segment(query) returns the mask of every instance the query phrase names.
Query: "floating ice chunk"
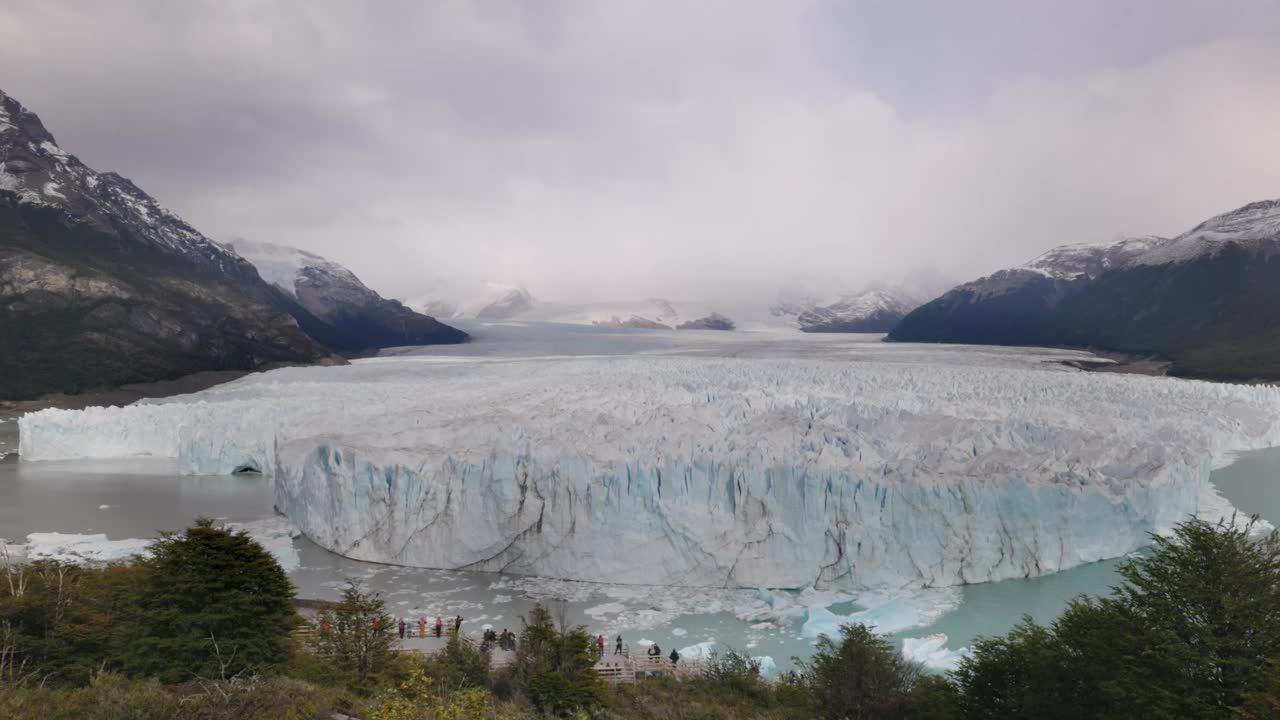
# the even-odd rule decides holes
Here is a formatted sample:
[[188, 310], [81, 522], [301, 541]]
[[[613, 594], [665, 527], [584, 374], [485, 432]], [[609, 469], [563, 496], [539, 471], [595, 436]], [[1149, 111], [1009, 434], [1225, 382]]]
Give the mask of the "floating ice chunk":
[[680, 637], [687, 635], [687, 630], [677, 627], [671, 630], [671, 633], [673, 636]]
[[717, 642], [713, 639], [682, 648], [678, 651], [681, 658], [694, 659], [705, 659], [710, 658], [714, 651], [713, 649]]
[[823, 635], [836, 639], [840, 637], [840, 627], [849, 622], [848, 616], [838, 615], [823, 607], [814, 607], [806, 610], [806, 618], [801, 629], [801, 638], [816, 638]]
[[920, 662], [930, 669], [941, 671], [952, 671], [956, 669], [963, 658], [972, 654], [969, 647], [962, 647], [954, 650], [948, 649], [946, 645], [948, 638], [946, 634], [933, 634], [920, 638], [907, 638], [903, 639], [902, 654], [909, 660]]
[[100, 504], [97, 509], [101, 510], [112, 509], [114, 506], [107, 504]]
[[49, 559], [78, 564], [87, 563], [104, 563], [124, 561], [138, 555], [147, 556], [153, 540], [135, 538], [116, 540], [109, 540], [106, 534], [69, 534], [50, 532], [46, 533], [32, 533], [27, 535], [26, 556], [28, 560]]
[[300, 558], [293, 540], [301, 535], [297, 527], [286, 518], [277, 516], [264, 519], [240, 523], [227, 523], [227, 528], [234, 531], [245, 531], [254, 540], [272, 554], [283, 569], [287, 572], [300, 568]]
[[637, 646], [642, 647], [647, 647], [654, 646], [655, 642], [648, 639], [642, 638], [636, 642]]
[[758, 665], [761, 676], [766, 677], [771, 677], [777, 675], [777, 667], [774, 659], [770, 656], [756, 656], [751, 658]]
[[620, 614], [626, 611], [627, 607], [621, 603], [613, 602], [594, 606], [585, 610], [584, 613], [595, 618], [606, 615], [615, 615]]

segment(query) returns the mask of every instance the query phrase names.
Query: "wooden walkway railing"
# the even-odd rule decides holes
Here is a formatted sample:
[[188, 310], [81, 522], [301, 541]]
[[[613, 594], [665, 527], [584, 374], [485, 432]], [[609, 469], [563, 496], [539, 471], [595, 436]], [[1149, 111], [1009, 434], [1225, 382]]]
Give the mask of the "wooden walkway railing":
[[681, 678], [702, 676], [705, 672], [705, 665], [701, 659], [681, 659], [678, 663], [672, 664], [668, 657], [660, 656], [641, 655], [632, 657], [605, 656], [593, 668], [601, 678], [610, 683], [626, 683], [635, 682], [638, 677], [665, 675]]

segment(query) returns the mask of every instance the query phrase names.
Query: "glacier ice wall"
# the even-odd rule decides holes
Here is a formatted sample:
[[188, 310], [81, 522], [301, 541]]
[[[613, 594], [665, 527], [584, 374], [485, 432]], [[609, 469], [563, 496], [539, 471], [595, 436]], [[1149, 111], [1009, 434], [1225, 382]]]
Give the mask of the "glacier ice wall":
[[35, 413], [21, 418], [23, 459], [149, 454], [177, 456], [189, 472], [211, 474], [252, 467], [275, 476], [277, 506], [319, 545], [353, 558], [404, 565], [492, 570], [594, 581], [684, 585], [859, 588], [948, 585], [1041, 574], [1129, 552], [1197, 510], [1211, 469], [1234, 451], [1280, 444], [1280, 390], [1080, 372], [1042, 365], [1043, 353], [930, 352], [898, 349], [884, 355], [779, 357], [775, 348], [755, 357], [404, 358], [375, 360], [338, 368], [292, 368], [250, 377], [191, 396], [115, 409]]

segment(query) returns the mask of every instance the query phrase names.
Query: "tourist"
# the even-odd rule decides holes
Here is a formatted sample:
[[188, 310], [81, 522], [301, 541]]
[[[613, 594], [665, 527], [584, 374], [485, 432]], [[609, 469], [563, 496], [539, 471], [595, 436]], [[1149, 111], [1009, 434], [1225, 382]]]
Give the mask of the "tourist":
[[661, 651], [659, 646], [655, 643], [648, 648], [647, 655], [655, 657], [661, 655]]
[[623, 637], [619, 634], [616, 639], [615, 644], [615, 650], [614, 654], [618, 655], [622, 654], [623, 650]]
[[419, 638], [426, 638], [426, 622], [425, 617], [420, 616], [418, 623], [419, 629]]
[[669, 657], [671, 661], [673, 667], [675, 667], [679, 660], [680, 656], [678, 652], [674, 649], [673, 649]]
[[597, 638], [596, 645], [597, 643], [598, 653], [602, 658], [604, 654], [605, 644], [605, 639], [601, 633]]
[[437, 616], [435, 623], [435, 634], [436, 638], [440, 638], [442, 635], [443, 625], [441, 617]]
[[463, 621], [460, 615], [457, 615], [454, 620], [454, 631], [455, 635], [460, 635], [460, 627]]
[[398, 629], [399, 637], [402, 641], [405, 637], [406, 631], [406, 624], [404, 619], [400, 619], [398, 625]]

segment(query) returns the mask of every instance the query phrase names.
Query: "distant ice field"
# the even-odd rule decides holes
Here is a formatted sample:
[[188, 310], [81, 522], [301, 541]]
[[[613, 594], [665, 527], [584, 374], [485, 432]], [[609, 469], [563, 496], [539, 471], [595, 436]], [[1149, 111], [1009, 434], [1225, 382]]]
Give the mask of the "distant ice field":
[[1280, 391], [1266, 388], [1075, 371], [1060, 362], [1089, 356], [1061, 350], [886, 344], [877, 336], [806, 335], [796, 332], [640, 331], [520, 322], [458, 323], [476, 339], [468, 345], [397, 350], [341, 368], [289, 368], [252, 376], [196, 394], [116, 408], [40, 412], [21, 417], [20, 453], [26, 460], [152, 456], [177, 458], [184, 472], [199, 475], [258, 469], [274, 479], [275, 505], [317, 545], [350, 558], [416, 567], [497, 571], [550, 578], [650, 585], [852, 591], [931, 588], [1038, 575], [1125, 554], [1194, 513], [1225, 508], [1208, 483], [1209, 472], [1240, 451], [1280, 444]]

